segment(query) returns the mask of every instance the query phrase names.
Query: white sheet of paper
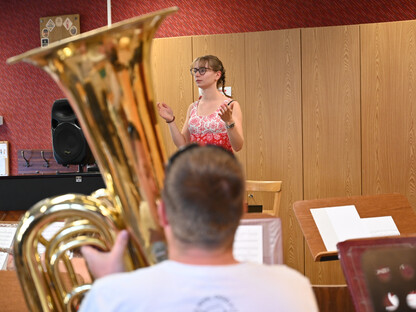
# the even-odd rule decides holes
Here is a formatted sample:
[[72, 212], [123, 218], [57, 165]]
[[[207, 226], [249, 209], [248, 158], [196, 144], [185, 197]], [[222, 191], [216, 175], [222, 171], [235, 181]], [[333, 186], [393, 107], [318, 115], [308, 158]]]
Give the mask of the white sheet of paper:
[[400, 235], [394, 220], [390, 217], [360, 218], [355, 206], [353, 205], [346, 205], [348, 206], [329, 207], [312, 209], [310, 210], [322, 238], [325, 246], [328, 251], [337, 251], [336, 243], [350, 239], [372, 237], [385, 236]]
[[233, 247], [233, 254], [236, 260], [242, 262], [246, 262], [263, 263], [263, 227], [260, 225], [240, 225], [237, 230], [235, 235]]
[[319, 208], [317, 209], [310, 209], [315, 222], [317, 226], [322, 239], [327, 250], [336, 250], [336, 245], [338, 242], [338, 238], [334, 228], [330, 220], [325, 208]]
[[7, 158], [1, 158], [0, 156], [0, 176], [5, 176], [7, 173]]
[[8, 161], [9, 163], [8, 154], [8, 144], [3, 142], [4, 143], [0, 143], [0, 176], [4, 176], [9, 174], [9, 166]]
[[1, 226], [0, 229], [0, 248], [11, 248], [12, 246], [12, 244], [16, 231], [17, 228], [14, 226]]
[[7, 266], [7, 264], [8, 254], [4, 252], [0, 252], [0, 270], [6, 270]]
[[326, 248], [329, 251], [337, 251], [336, 245], [338, 242], [353, 238], [368, 237], [369, 233], [368, 231], [361, 222], [360, 217], [354, 205], [346, 205], [348, 206], [343, 206], [319, 208], [310, 210], [323, 240]]
[[[344, 241], [348, 239], [358, 238], [365, 237], [369, 237], [370, 233], [361, 221], [360, 217], [354, 205], [347, 205], [349, 206], [344, 206], [325, 208], [329, 218], [334, 228], [337, 235], [339, 241]], [[335, 245], [335, 250], [337, 250]]]
[[400, 233], [392, 217], [390, 216], [382, 216], [384, 217], [379, 217], [365, 218], [361, 219], [361, 220], [365, 226], [369, 231], [371, 237], [390, 236], [400, 235]]

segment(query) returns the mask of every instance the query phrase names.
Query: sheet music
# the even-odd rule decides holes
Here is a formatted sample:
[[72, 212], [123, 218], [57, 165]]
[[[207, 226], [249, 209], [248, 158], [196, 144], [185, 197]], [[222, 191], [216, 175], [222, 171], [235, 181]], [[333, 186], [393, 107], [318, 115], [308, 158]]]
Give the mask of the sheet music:
[[[16, 231], [16, 226], [13, 226], [9, 224], [4, 224], [4, 226], [0, 226], [0, 248], [5, 249], [10, 249], [12, 246], [14, 238]], [[7, 264], [8, 254], [7, 252], [0, 252], [0, 270], [4, 270], [7, 268]]]
[[0, 176], [5, 176], [9, 174], [8, 153], [8, 145], [7, 141], [0, 141]]
[[312, 215], [317, 226], [325, 246], [328, 251], [337, 251], [336, 243], [350, 239], [385, 236], [400, 235], [392, 216], [383, 217], [361, 218], [360, 217], [354, 205], [347, 205], [349, 206], [328, 207], [322, 208], [310, 209]]
[[8, 254], [4, 252], [0, 252], [0, 270], [6, 270], [7, 266], [7, 264]]
[[0, 157], [0, 176], [2, 176], [6, 175], [7, 171], [7, 159], [5, 158]]
[[310, 209], [311, 213], [318, 228], [320, 234], [325, 246], [328, 251], [336, 250], [336, 245], [338, 242], [338, 238], [334, 227], [333, 226], [325, 209]]
[[[343, 241], [348, 239], [365, 237], [369, 237], [370, 233], [363, 223], [361, 221], [359, 214], [354, 205], [350, 205], [346, 206], [343, 206], [326, 208], [325, 210], [334, 228], [338, 238], [338, 241]], [[336, 245], [335, 248], [336, 251]]]
[[260, 225], [240, 225], [237, 230], [235, 235], [233, 249], [233, 255], [237, 261], [244, 262], [263, 263], [263, 227]]
[[0, 226], [0, 248], [5, 248], [3, 249], [11, 248], [16, 231], [17, 228], [14, 226]]
[[384, 217], [365, 218], [361, 219], [361, 220], [369, 231], [371, 236], [373, 237], [384, 236], [391, 236], [400, 235], [400, 233], [392, 217], [390, 216], [382, 216]]
[[[7, 249], [13, 248], [12, 247], [13, 242], [17, 228], [17, 224], [3, 224], [0, 227], [0, 248]], [[64, 226], [64, 222], [55, 222], [46, 227], [43, 233], [43, 237], [49, 241], [55, 234], [57, 232]], [[0, 252], [0, 270], [5, 270], [7, 266], [8, 252]], [[45, 247], [39, 243], [38, 248], [38, 252], [41, 254], [45, 252]]]

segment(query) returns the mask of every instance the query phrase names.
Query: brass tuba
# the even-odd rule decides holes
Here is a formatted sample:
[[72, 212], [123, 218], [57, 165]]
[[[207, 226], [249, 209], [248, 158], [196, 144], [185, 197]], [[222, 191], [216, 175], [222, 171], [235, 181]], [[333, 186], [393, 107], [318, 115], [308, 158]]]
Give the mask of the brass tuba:
[[[32, 311], [71, 311], [76, 310], [84, 294], [91, 286], [92, 279], [86, 282], [81, 279], [73, 265], [74, 256], [81, 245], [92, 245], [106, 251], [111, 248], [118, 230], [127, 228], [131, 237], [125, 260], [127, 269], [133, 269], [153, 264], [164, 256], [164, 237], [157, 221], [156, 207], [164, 177], [164, 165], [166, 157], [154, 108], [150, 56], [152, 39], [161, 22], [169, 15], [178, 10], [174, 7], [124, 21], [51, 44], [46, 48], [38, 48], [7, 60], [9, 64], [24, 61], [40, 67], [49, 73], [63, 90], [79, 120], [107, 187], [90, 195], [69, 194], [46, 199], [34, 205], [23, 217], [17, 229], [14, 246], [15, 265], [27, 304]], [[63, 224], [50, 236], [45, 236], [45, 231], [58, 221]], [[44, 252], [40, 251], [39, 245], [44, 247]]]

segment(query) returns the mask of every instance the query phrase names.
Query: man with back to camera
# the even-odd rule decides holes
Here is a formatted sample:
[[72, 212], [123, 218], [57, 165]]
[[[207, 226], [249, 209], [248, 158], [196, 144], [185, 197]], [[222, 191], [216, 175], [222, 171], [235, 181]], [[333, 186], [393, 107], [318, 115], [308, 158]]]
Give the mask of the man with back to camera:
[[233, 155], [219, 147], [191, 145], [172, 156], [166, 170], [165, 185], [162, 194], [162, 200], [158, 208], [160, 222], [164, 230], [168, 246], [169, 259], [156, 265], [131, 272], [111, 274], [122, 271], [121, 260], [128, 238], [126, 230], [119, 233], [113, 251], [104, 254], [90, 247], [83, 247], [82, 251], [96, 277], [107, 276], [97, 279], [81, 305], [81, 311], [237, 311], [241, 312], [248, 311], [319, 311], [308, 279], [296, 271], [284, 265], [262, 265], [250, 263], [239, 263], [234, 259], [232, 251], [234, 235], [244, 210], [245, 182], [241, 166]]

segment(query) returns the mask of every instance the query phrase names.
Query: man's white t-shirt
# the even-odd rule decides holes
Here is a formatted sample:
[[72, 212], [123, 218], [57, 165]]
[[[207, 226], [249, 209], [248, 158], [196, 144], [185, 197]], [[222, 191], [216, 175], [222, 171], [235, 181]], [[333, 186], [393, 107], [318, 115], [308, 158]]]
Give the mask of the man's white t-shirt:
[[81, 307], [81, 311], [137, 311], [156, 312], [160, 311], [219, 312], [294, 311], [309, 312], [318, 311], [315, 297], [308, 279], [296, 271], [284, 265], [278, 265], [270, 266], [246, 263], [216, 266], [190, 265], [168, 260], [159, 264], [127, 273], [114, 274], [97, 280], [83, 301]]

